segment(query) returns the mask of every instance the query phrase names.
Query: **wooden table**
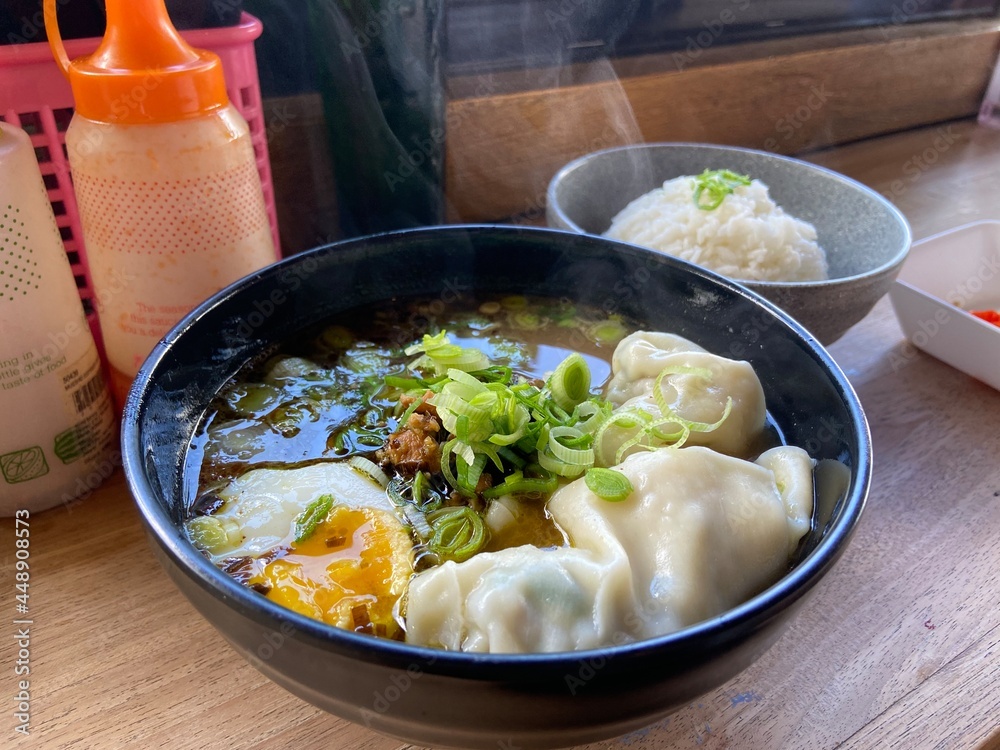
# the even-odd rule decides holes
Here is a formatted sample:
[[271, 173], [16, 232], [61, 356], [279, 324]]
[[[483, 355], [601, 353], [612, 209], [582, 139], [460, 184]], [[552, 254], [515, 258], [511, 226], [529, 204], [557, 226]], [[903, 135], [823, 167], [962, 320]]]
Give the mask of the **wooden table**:
[[[832, 349], [866, 406], [875, 444], [874, 478], [868, 509], [849, 548], [783, 637], [754, 667], [657, 725], [592, 748], [999, 748], [1000, 732], [1000, 394], [922, 353], [910, 356], [886, 299]], [[402, 750], [407, 746], [325, 714], [280, 689], [248, 666], [186, 602], [153, 560], [120, 471], [84, 502], [31, 517], [31, 736], [13, 743], [14, 648], [11, 635], [2, 635], [0, 735], [3, 747], [85, 748], [340, 748], [352, 750]], [[893, 190], [919, 237], [979, 218], [1000, 218], [1000, 135], [961, 122], [940, 134], [933, 128], [872, 140], [812, 157], [883, 190]], [[13, 521], [2, 521], [3, 613], [13, 614]]]

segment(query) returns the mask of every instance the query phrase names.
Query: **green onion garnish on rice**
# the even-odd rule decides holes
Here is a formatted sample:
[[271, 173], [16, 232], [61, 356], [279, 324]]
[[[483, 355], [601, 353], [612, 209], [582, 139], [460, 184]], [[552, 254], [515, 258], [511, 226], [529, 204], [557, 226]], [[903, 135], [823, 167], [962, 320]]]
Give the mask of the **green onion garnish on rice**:
[[751, 178], [746, 175], [741, 175], [728, 170], [706, 170], [695, 178], [694, 203], [700, 209], [708, 211], [718, 208], [726, 197], [734, 192], [737, 187], [751, 185]]

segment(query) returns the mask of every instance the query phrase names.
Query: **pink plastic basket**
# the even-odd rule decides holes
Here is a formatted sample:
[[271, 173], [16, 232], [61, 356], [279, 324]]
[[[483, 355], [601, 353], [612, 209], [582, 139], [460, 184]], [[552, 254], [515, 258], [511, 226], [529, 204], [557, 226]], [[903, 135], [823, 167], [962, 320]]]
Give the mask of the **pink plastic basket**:
[[[27, 131], [30, 135], [85, 310], [99, 348], [103, 349], [96, 313], [94, 295], [65, 145], [65, 132], [73, 113], [73, 97], [68, 83], [56, 64], [47, 42], [0, 47], [0, 118]], [[263, 29], [261, 21], [244, 12], [238, 26], [188, 31], [181, 33], [192, 46], [216, 52], [222, 61], [229, 97], [248, 122], [275, 246], [281, 252], [254, 46]], [[66, 40], [65, 46], [70, 59], [92, 53], [98, 46], [100, 39]]]

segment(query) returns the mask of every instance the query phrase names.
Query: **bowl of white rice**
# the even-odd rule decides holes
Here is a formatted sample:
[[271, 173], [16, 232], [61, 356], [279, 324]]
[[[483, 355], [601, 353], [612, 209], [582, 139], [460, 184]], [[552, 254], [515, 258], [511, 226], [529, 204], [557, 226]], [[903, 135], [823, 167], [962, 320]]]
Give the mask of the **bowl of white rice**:
[[822, 343], [830, 344], [866, 315], [891, 286], [910, 248], [910, 229], [903, 215], [878, 193], [842, 175], [805, 162], [760, 151], [724, 146], [668, 143], [635, 145], [598, 151], [571, 162], [556, 174], [547, 191], [547, 220], [550, 227], [605, 236], [663, 252], [728, 277], [766, 297], [797, 319]]

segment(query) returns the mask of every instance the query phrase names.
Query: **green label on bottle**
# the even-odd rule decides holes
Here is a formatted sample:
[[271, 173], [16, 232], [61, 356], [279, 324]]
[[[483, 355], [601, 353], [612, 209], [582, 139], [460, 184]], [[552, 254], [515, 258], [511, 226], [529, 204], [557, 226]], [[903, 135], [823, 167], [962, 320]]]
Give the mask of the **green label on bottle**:
[[40, 445], [0, 455], [0, 470], [6, 482], [10, 484], [25, 482], [44, 476], [49, 472], [49, 467], [45, 459], [44, 453]]
[[69, 464], [79, 459], [89, 449], [86, 430], [80, 430], [78, 425], [55, 436], [53, 452], [64, 464]]

